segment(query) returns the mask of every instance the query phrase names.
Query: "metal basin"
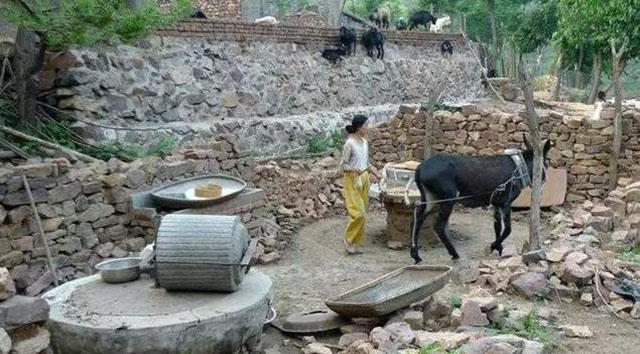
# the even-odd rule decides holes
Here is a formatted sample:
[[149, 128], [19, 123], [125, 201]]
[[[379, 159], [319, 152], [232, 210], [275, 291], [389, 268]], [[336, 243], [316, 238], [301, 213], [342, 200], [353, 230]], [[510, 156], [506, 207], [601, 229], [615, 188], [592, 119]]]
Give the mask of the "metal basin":
[[123, 258], [104, 261], [96, 265], [95, 267], [100, 273], [102, 280], [108, 283], [121, 283], [136, 280], [140, 277], [140, 267], [141, 257], [130, 257], [128, 258]]
[[[155, 203], [164, 208], [173, 209], [204, 208], [232, 198], [243, 191], [246, 187], [246, 182], [241, 179], [229, 176], [216, 174], [212, 175], [199, 176], [186, 179], [166, 185], [155, 190], [151, 193], [151, 197]], [[215, 184], [222, 187], [222, 194], [216, 198], [201, 198], [195, 196], [195, 189], [198, 185]]]

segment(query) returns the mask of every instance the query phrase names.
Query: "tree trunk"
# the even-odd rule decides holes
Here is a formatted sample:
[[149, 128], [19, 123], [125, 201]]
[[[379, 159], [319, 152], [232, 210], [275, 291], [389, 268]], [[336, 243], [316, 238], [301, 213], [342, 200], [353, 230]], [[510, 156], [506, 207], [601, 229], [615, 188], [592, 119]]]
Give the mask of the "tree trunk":
[[578, 60], [577, 59], [576, 69], [575, 88], [578, 89], [582, 89], [583, 83], [582, 63], [584, 56], [584, 47], [582, 44], [579, 49]]
[[593, 68], [592, 87], [590, 95], [587, 103], [592, 104], [594, 103], [600, 88], [600, 81], [602, 65], [602, 53], [598, 53], [594, 56], [593, 63]]
[[497, 26], [495, 12], [495, 0], [486, 0], [489, 13], [489, 18], [491, 27], [492, 39], [492, 51], [491, 56], [493, 57], [493, 61], [495, 65], [494, 69], [497, 70], [499, 54], [498, 41]]
[[620, 156], [622, 141], [622, 102], [623, 96], [620, 78], [623, 66], [622, 57], [626, 48], [626, 41], [618, 51], [613, 40], [611, 42], [611, 46], [613, 65], [613, 81], [615, 96], [615, 108], [614, 131], [614, 139], [610, 157], [609, 176], [609, 186], [611, 191], [617, 186], [618, 174], [618, 161]]
[[524, 95], [527, 114], [527, 121], [534, 153], [531, 200], [528, 251], [536, 251], [541, 249], [540, 230], [540, 220], [541, 212], [540, 210], [542, 190], [543, 150], [540, 134], [540, 127], [539, 118], [535, 110], [535, 105], [533, 93], [533, 86], [525, 64], [520, 56], [519, 64], [519, 68], [521, 79], [521, 85]]
[[43, 66], [44, 56], [44, 46], [41, 38], [34, 32], [19, 27], [16, 37], [16, 49], [13, 66], [15, 70], [16, 79], [15, 84], [16, 93], [18, 98], [18, 104], [17, 111], [19, 126], [23, 127], [33, 122], [36, 118], [37, 97], [39, 92], [39, 80], [38, 75]]
[[559, 100], [560, 91], [561, 87], [561, 76], [562, 70], [561, 70], [563, 62], [563, 51], [560, 51], [556, 65], [555, 71], [556, 83], [554, 90], [553, 97], [554, 100]]

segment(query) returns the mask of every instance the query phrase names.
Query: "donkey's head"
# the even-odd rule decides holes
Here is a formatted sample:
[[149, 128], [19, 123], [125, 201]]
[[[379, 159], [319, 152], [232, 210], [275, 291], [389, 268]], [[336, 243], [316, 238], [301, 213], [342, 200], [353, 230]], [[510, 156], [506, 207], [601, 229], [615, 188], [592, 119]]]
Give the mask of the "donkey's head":
[[[522, 154], [528, 168], [529, 175], [533, 178], [533, 164], [534, 150], [524, 134], [523, 133], [526, 150]], [[548, 153], [551, 147], [551, 142], [548, 138], [542, 141], [543, 147], [543, 162], [542, 183], [544, 183], [546, 179], [546, 171], [548, 167]]]

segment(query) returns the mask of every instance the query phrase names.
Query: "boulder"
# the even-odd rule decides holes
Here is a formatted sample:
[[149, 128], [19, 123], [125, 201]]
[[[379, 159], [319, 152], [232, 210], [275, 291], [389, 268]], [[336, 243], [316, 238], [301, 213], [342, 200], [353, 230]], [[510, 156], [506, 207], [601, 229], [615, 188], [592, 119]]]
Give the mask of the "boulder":
[[357, 332], [355, 333], [351, 333], [342, 335], [339, 340], [338, 345], [344, 347], [350, 346], [353, 343], [359, 340], [363, 340], [366, 341], [369, 339], [369, 335], [366, 333], [361, 333]]
[[19, 328], [12, 333], [12, 337], [13, 345], [11, 353], [14, 354], [34, 354], [39, 353], [47, 349], [50, 343], [50, 335], [47, 329], [38, 325], [27, 325]]
[[417, 311], [408, 311], [408, 312], [404, 314], [403, 319], [404, 322], [409, 324], [412, 329], [414, 330], [418, 330], [423, 328], [424, 324], [424, 316], [423, 312]]
[[391, 341], [392, 333], [386, 329], [381, 327], [376, 327], [370, 332], [369, 339], [373, 345], [377, 348], [381, 348], [387, 346]]
[[541, 273], [533, 272], [527, 272], [520, 276], [511, 283], [512, 287], [521, 295], [531, 300], [537, 294], [547, 294], [549, 290], [549, 286], [548, 281], [545, 275]]
[[566, 336], [570, 337], [589, 338], [593, 336], [593, 332], [586, 326], [564, 325], [565, 326], [560, 326]]
[[40, 298], [16, 295], [0, 303], [0, 327], [7, 328], [12, 328], [33, 323], [46, 321], [49, 316], [49, 305], [44, 299]]
[[464, 299], [462, 305], [460, 309], [462, 314], [461, 319], [461, 326], [475, 326], [482, 327], [488, 325], [489, 323], [487, 316], [483, 313], [479, 304], [475, 302], [468, 299]]
[[391, 338], [393, 342], [402, 345], [408, 345], [412, 343], [415, 338], [415, 335], [409, 324], [402, 322], [396, 322], [385, 326], [384, 329], [391, 334]]

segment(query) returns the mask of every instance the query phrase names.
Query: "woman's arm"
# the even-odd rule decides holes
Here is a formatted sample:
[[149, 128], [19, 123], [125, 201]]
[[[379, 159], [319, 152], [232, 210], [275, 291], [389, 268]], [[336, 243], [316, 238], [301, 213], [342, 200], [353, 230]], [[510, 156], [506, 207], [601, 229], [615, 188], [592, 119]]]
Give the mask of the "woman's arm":
[[346, 142], [343, 147], [339, 168], [339, 172], [343, 173], [344, 172], [350, 169], [349, 165], [353, 153], [353, 149], [352, 145], [348, 142]]

